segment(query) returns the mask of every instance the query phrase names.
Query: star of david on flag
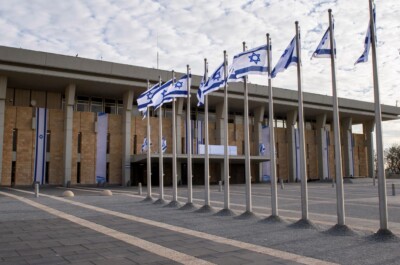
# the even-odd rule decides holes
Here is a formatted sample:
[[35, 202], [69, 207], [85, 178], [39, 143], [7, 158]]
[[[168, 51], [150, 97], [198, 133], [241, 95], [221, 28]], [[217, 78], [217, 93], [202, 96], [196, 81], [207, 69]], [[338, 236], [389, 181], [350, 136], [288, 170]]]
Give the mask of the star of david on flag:
[[230, 70], [228, 82], [242, 81], [242, 77], [252, 74], [257, 75], [263, 75], [268, 74], [267, 51], [268, 48], [266, 44], [258, 47], [245, 51], [234, 56], [232, 64]]
[[259, 154], [263, 156], [265, 155], [265, 153], [266, 149], [264, 144], [262, 143], [260, 143], [259, 146]]
[[154, 90], [153, 94], [152, 92], [151, 103], [148, 105], [154, 107], [154, 109], [159, 109], [157, 108], [161, 107], [164, 102], [164, 97], [167, 91], [172, 85], [172, 79], [161, 85], [161, 86]]
[[204, 85], [199, 87], [197, 94], [198, 102], [198, 106], [203, 105], [204, 103], [204, 96], [210, 93], [219, 89], [220, 88], [225, 86], [226, 81], [224, 77], [224, 63], [222, 63], [214, 72], [210, 77], [204, 84]]
[[[330, 28], [329, 26], [322, 38], [317, 48], [313, 54], [311, 58], [330, 58], [331, 56], [330, 34]], [[334, 39], [334, 54], [336, 58], [336, 43]], [[333, 24], [333, 28], [334, 30], [334, 26]]]
[[165, 153], [167, 149], [167, 141], [165, 137], [163, 137], [162, 140], [162, 152]]
[[146, 137], [145, 136], [143, 144], [141, 146], [141, 152], [143, 153], [147, 151], [148, 149], [148, 142]]
[[185, 75], [180, 78], [173, 86], [170, 86], [166, 93], [164, 97], [164, 103], [166, 102], [170, 102], [174, 99], [173, 98], [183, 97], [187, 97], [187, 89], [189, 80], [191, 78], [191, 74], [189, 75], [189, 79], [187, 73]]
[[[364, 50], [363, 54], [359, 57], [355, 63], [356, 64], [361, 63], [368, 62], [369, 50], [370, 50], [371, 42], [371, 22], [370, 20], [366, 34], [366, 36], [364, 42]], [[376, 17], [375, 5], [374, 3], [373, 10], [373, 16], [374, 22], [375, 22], [376, 22]], [[376, 32], [376, 24], [377, 23], [374, 23], [375, 28], [375, 34]], [[375, 41], [377, 41], [376, 38]]]
[[276, 77], [277, 73], [285, 71], [289, 66], [293, 65], [297, 65], [298, 61], [298, 58], [296, 48], [296, 37], [294, 37], [287, 48], [285, 50], [283, 54], [276, 65], [271, 74], [271, 77], [274, 78]]
[[145, 117], [147, 112], [147, 108], [150, 103], [151, 103], [151, 99], [154, 92], [159, 86], [158, 82], [157, 84], [152, 87], [140, 95], [137, 100], [138, 108], [139, 111], [142, 112], [143, 116]]

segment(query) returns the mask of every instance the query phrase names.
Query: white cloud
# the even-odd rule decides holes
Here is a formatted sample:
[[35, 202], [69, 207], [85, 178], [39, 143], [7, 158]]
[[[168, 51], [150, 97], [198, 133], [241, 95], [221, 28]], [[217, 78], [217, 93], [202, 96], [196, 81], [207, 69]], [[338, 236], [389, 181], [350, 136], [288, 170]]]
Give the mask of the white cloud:
[[[328, 60], [320, 59], [308, 60], [328, 25], [327, 9], [331, 8], [335, 17], [335, 32], [338, 52], [337, 65], [338, 93], [340, 97], [373, 101], [372, 75], [371, 63], [354, 66], [354, 62], [362, 54], [364, 37], [368, 22], [368, 3], [364, 0], [343, 1], [323, 0], [250, 0], [246, 2], [235, 0], [207, 1], [127, 0], [94, 0], [82, 1], [78, 0], [62, 1], [40, 0], [33, 1], [17, 0], [3, 0], [0, 9], [0, 31], [4, 45], [71, 55], [78, 53], [80, 57], [98, 59], [151, 67], [156, 67], [157, 39], [160, 58], [160, 68], [170, 70], [185, 71], [186, 64], [190, 64], [193, 73], [202, 74], [204, 57], [209, 59], [211, 71], [222, 61], [222, 51], [227, 50], [229, 57], [242, 50], [242, 41], [246, 41], [249, 48], [264, 43], [267, 31], [271, 34], [273, 45], [273, 61], [276, 63], [284, 49], [294, 35], [294, 20], [300, 21], [302, 37], [303, 81], [304, 91], [308, 92], [331, 95], [330, 65]], [[400, 5], [395, 0], [377, 2], [377, 33], [379, 42], [378, 55], [381, 103], [395, 106], [396, 99], [400, 101], [400, 83], [397, 81], [400, 73], [400, 25], [398, 21], [400, 14]], [[274, 78], [274, 85], [290, 89], [296, 89], [295, 69], [290, 69]], [[399, 141], [400, 121], [384, 123], [385, 146]], [[261, 82], [259, 78], [250, 78], [255, 82]]]

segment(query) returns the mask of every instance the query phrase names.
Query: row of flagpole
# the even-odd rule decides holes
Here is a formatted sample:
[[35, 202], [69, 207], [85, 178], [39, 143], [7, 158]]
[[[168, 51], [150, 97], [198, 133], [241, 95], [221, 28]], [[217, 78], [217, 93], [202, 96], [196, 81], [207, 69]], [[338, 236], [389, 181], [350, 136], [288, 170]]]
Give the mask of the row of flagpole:
[[[307, 179], [305, 148], [305, 137], [303, 105], [301, 51], [300, 30], [299, 23], [295, 21], [295, 36], [286, 49], [273, 70], [271, 72], [271, 39], [268, 33], [266, 44], [246, 51], [245, 41], [243, 44], [243, 52], [235, 56], [229, 71], [226, 50], [223, 54], [223, 62], [208, 78], [208, 64], [205, 58], [204, 63], [204, 75], [197, 93], [198, 105], [204, 105], [205, 113], [205, 170], [204, 174], [205, 186], [204, 207], [198, 211], [211, 211], [209, 181], [210, 177], [209, 160], [208, 117], [208, 94], [223, 87], [224, 91], [223, 119], [224, 131], [224, 162], [223, 166], [224, 194], [224, 207], [221, 213], [225, 215], [230, 215], [234, 213], [230, 210], [229, 173], [228, 102], [228, 82], [244, 81], [244, 127], [245, 153], [246, 210], [245, 214], [252, 214], [250, 146], [249, 133], [249, 120], [247, 76], [251, 74], [268, 74], [269, 115], [271, 168], [271, 217], [279, 218], [277, 194], [275, 140], [273, 123], [274, 117], [272, 79], [292, 65], [297, 67], [298, 93], [298, 119], [300, 150], [301, 200], [301, 217], [300, 221], [309, 223]], [[176, 111], [176, 97], [187, 97], [186, 116], [187, 137], [186, 135], [188, 193], [187, 198], [186, 209], [194, 208], [192, 189], [192, 151], [190, 121], [190, 98], [191, 76], [190, 69], [188, 64], [186, 74], [176, 82], [173, 70], [171, 80], [162, 85], [160, 76], [159, 83], [151, 88], [148, 83], [148, 90], [138, 97], [139, 110], [147, 116], [147, 162], [147, 199], [151, 199], [151, 179], [150, 134], [149, 107], [159, 108], [159, 144], [160, 202], [164, 201], [163, 182], [162, 113], [161, 107], [163, 103], [172, 102], [173, 114], [172, 122], [173, 184], [173, 199], [169, 205], [174, 206], [179, 205], [177, 198]], [[334, 35], [334, 23], [331, 9], [328, 11], [329, 27], [311, 58], [330, 58], [331, 64], [333, 119], [333, 125], [335, 144], [335, 161], [338, 226], [346, 226], [345, 217], [342, 164], [338, 100], [336, 84], [336, 47]], [[356, 63], [367, 62], [369, 49], [372, 47], [376, 134], [377, 146], [379, 190], [380, 231], [388, 231], [387, 220], [386, 185], [384, 173], [380, 102], [376, 55], [375, 18], [375, 5], [369, 0], [370, 22], [365, 41], [365, 51]]]

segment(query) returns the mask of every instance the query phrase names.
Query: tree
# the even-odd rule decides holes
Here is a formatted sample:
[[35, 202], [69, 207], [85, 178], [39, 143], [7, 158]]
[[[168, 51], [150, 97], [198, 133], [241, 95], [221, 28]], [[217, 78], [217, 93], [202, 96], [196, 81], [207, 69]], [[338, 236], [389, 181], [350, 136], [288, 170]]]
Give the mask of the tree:
[[388, 171], [389, 169], [392, 173], [396, 173], [396, 174], [400, 173], [400, 146], [399, 144], [395, 144], [385, 150], [385, 155], [387, 167]]

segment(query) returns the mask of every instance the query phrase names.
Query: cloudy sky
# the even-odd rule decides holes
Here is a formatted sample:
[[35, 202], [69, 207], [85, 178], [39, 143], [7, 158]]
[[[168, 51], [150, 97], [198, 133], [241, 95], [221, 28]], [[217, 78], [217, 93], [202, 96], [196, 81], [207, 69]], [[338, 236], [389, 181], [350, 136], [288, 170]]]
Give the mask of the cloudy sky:
[[[211, 71], [222, 62], [222, 51], [226, 49], [230, 57], [241, 51], [244, 40], [249, 48], [264, 44], [266, 32], [271, 34], [273, 45], [273, 63], [275, 64], [294, 35], [294, 21], [299, 20], [302, 36], [303, 78], [303, 90], [308, 92], [331, 95], [330, 64], [328, 59], [309, 59], [320, 40], [328, 25], [328, 16], [327, 9], [331, 8], [335, 17], [335, 29], [337, 48], [337, 76], [339, 97], [349, 98], [372, 102], [373, 96], [371, 63], [353, 65], [363, 50], [363, 42], [369, 19], [368, 0], [250, 0], [246, 1], [232, 0], [212, 1], [196, 0], [80, 0], [59, 1], [49, 0], [2, 0], [0, 8], [0, 45], [10, 46], [56, 53], [117, 62], [149, 67], [156, 67], [156, 55], [158, 50], [160, 57], [159, 68], [167, 70], [185, 71], [186, 64], [190, 64], [193, 73], [201, 75], [203, 70], [203, 58], [208, 58]], [[377, 10], [378, 59], [379, 67], [381, 103], [400, 106], [400, 4], [398, 0], [376, 0]], [[384, 143], [386, 147], [394, 143], [400, 143], [400, 121], [384, 123]], [[296, 69], [293, 67], [272, 80], [274, 86], [296, 90]], [[252, 78], [250, 82], [263, 83], [267, 80]]]

